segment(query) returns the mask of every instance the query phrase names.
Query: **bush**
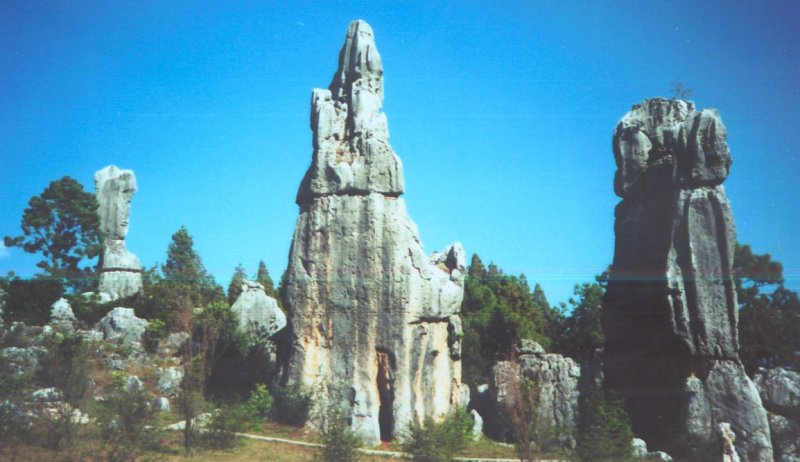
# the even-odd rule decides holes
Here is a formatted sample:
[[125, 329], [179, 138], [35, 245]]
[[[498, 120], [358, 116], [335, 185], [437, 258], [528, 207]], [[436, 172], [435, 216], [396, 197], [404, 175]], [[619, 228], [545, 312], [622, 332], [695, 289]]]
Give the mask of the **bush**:
[[273, 398], [265, 384], [258, 384], [255, 389], [251, 394], [248, 401], [248, 404], [256, 415], [263, 418], [268, 416], [273, 406]]
[[76, 406], [84, 399], [88, 392], [90, 383], [88, 355], [88, 345], [81, 336], [77, 335], [55, 335], [47, 338], [44, 343], [47, 353], [42, 369], [43, 379], [46, 385], [58, 388], [62, 390], [65, 401], [70, 404]]
[[64, 294], [64, 287], [59, 281], [50, 279], [35, 279], [25, 280], [17, 278], [4, 281], [5, 299], [4, 319], [6, 323], [10, 323], [19, 321], [29, 325], [43, 325], [49, 322], [51, 305]]
[[426, 418], [422, 425], [415, 422], [411, 422], [403, 447], [403, 451], [409, 454], [415, 462], [447, 462], [452, 461], [455, 453], [466, 447], [469, 440], [473, 422], [471, 418], [464, 409], [460, 409], [440, 422], [436, 422], [430, 417]]
[[115, 387], [108, 399], [102, 403], [101, 414], [101, 437], [104, 454], [104, 459], [110, 462], [121, 462], [141, 460], [152, 453], [161, 449], [163, 444], [163, 432], [157, 420], [157, 411], [150, 404], [143, 389], [120, 385]]
[[144, 349], [149, 353], [153, 354], [157, 353], [160, 341], [165, 338], [167, 334], [165, 321], [158, 319], [153, 319], [149, 321], [142, 339]]
[[307, 421], [313, 404], [313, 393], [305, 387], [298, 384], [290, 386], [280, 386], [275, 388], [272, 417], [278, 421], [289, 425], [300, 426], [304, 425]]
[[331, 407], [322, 430], [322, 447], [319, 452], [316, 459], [321, 462], [355, 462], [359, 460], [361, 455], [358, 449], [362, 443], [361, 439], [351, 430], [346, 419], [338, 408]]
[[632, 455], [632, 449], [631, 442], [634, 436], [631, 427], [629, 417], [622, 407], [620, 399], [599, 390], [591, 393], [584, 404], [582, 412], [583, 417], [578, 442], [578, 456], [581, 461], [622, 461], [630, 459]]
[[202, 435], [202, 441], [205, 446], [216, 449], [228, 449], [234, 447], [238, 438], [237, 434], [252, 429], [258, 417], [253, 408], [246, 403], [238, 403], [234, 404], [222, 404], [219, 409], [214, 412], [205, 432]]

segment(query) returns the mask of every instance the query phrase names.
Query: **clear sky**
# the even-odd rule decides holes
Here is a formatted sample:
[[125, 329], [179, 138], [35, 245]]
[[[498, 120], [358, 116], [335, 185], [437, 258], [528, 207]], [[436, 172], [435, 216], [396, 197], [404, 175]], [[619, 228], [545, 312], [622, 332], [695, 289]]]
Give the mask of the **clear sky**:
[[[372, 25], [385, 68], [385, 103], [393, 148], [404, 161], [407, 205], [429, 254], [455, 240], [509, 272], [541, 284], [551, 302], [566, 301], [576, 283], [589, 281], [612, 261], [615, 168], [610, 139], [615, 125], [633, 104], [651, 96], [671, 96], [670, 83], [678, 80], [691, 89], [698, 108], [718, 108], [727, 127], [734, 165], [726, 186], [737, 221], [739, 240], [782, 261], [790, 287], [800, 290], [800, 156], [800, 2], [595, 1], [541, 2], [338, 2], [4, 1], [0, 10], [0, 235], [17, 235], [23, 208], [53, 180], [69, 174], [93, 191], [93, 173], [109, 164], [135, 170], [140, 188], [133, 200], [128, 246], [147, 267], [164, 260], [171, 234], [185, 224], [207, 268], [226, 286], [238, 262], [252, 274], [262, 258], [276, 279], [285, 268], [296, 216], [295, 193], [312, 155], [309, 110], [311, 88], [329, 85], [348, 23], [360, 17]], [[0, 271], [32, 275], [36, 258], [0, 245]]]

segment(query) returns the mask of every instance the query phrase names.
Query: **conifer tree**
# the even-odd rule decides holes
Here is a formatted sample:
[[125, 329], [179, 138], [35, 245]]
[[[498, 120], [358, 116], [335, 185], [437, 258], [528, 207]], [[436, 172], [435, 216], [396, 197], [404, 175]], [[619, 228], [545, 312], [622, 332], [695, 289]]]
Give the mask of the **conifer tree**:
[[275, 289], [274, 284], [270, 276], [266, 266], [263, 260], [260, 260], [258, 268], [257, 273], [255, 277], [255, 281], [261, 284], [264, 288], [267, 295], [274, 298], [278, 298], [278, 295]]
[[246, 277], [246, 273], [244, 267], [239, 263], [234, 270], [234, 273], [230, 282], [227, 290], [228, 300], [229, 304], [233, 305], [241, 294], [242, 292], [242, 285]]

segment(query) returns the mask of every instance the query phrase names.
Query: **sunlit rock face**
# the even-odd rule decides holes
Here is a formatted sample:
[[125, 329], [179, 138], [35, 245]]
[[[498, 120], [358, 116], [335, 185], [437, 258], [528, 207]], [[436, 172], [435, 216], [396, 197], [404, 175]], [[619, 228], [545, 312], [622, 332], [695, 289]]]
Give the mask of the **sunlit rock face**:
[[767, 417], [756, 389], [745, 373], [738, 356], [737, 301], [732, 271], [736, 234], [734, 220], [722, 183], [728, 175], [732, 161], [726, 142], [726, 130], [716, 110], [696, 110], [692, 102], [655, 98], [634, 106], [617, 125], [612, 139], [616, 161], [615, 192], [623, 199], [616, 209], [614, 261], [604, 303], [604, 326], [606, 334], [605, 365], [606, 384], [623, 395], [637, 435], [654, 447], [678, 456], [692, 446], [691, 439], [710, 438], [719, 424], [727, 421], [736, 435], [736, 446], [742, 461], [771, 461], [772, 453]]
[[315, 89], [312, 93], [311, 126], [313, 133], [313, 159], [296, 196], [300, 211], [293, 239], [285, 282], [285, 294], [294, 338], [288, 368], [288, 381], [308, 385], [319, 393], [311, 424], [320, 425], [330, 406], [340, 406], [355, 431], [370, 445], [394, 437], [413, 420], [442, 416], [458, 406], [461, 374], [460, 351], [461, 326], [458, 314], [462, 303], [465, 259], [461, 245], [457, 243], [430, 257], [425, 256], [416, 226], [409, 217], [403, 199], [402, 163], [389, 145], [386, 115], [381, 112], [383, 96], [382, 64], [370, 26], [360, 19], [350, 24], [339, 59], [339, 67], [328, 90]]
[[107, 293], [114, 299], [130, 296], [142, 290], [141, 265], [137, 256], [127, 250], [125, 241], [128, 231], [130, 215], [130, 202], [137, 189], [136, 180], [133, 171], [120, 169], [114, 166], [109, 166], [95, 173], [95, 190], [99, 206], [98, 210], [104, 241], [100, 274], [99, 291]]

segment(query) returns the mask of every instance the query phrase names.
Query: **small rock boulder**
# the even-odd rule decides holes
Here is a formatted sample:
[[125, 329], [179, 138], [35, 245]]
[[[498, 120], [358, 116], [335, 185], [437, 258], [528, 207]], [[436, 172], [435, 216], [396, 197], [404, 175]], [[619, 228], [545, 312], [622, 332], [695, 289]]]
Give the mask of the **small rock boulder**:
[[279, 307], [275, 299], [266, 295], [264, 288], [261, 284], [244, 279], [241, 294], [231, 308], [238, 318], [240, 328], [261, 336], [268, 337], [273, 335], [285, 327], [287, 323], [286, 316]]
[[160, 371], [160, 376], [158, 382], [158, 390], [169, 396], [177, 396], [184, 374], [183, 369], [179, 367], [170, 367]]
[[126, 344], [141, 343], [142, 337], [148, 324], [146, 320], [136, 317], [133, 309], [121, 307], [117, 307], [112, 310], [103, 318], [99, 321], [95, 327], [97, 330], [102, 332], [105, 340], [116, 340]]

